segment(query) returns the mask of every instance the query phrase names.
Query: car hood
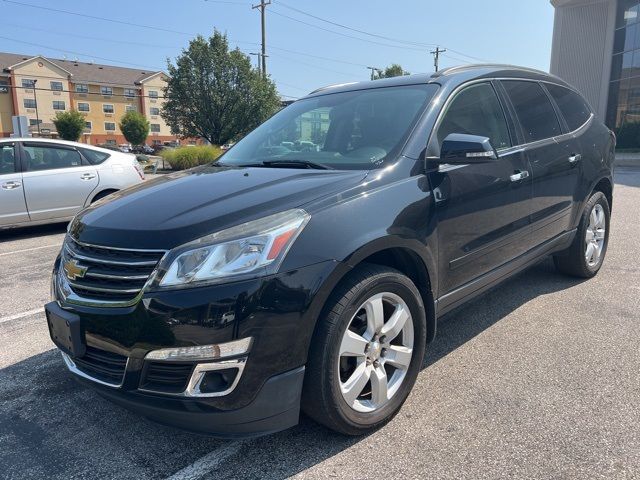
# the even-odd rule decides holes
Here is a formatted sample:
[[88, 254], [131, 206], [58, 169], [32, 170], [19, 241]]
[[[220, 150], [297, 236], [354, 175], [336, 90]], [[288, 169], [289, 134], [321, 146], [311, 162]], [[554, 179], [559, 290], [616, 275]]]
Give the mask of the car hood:
[[356, 185], [366, 177], [367, 171], [309, 170], [280, 168], [234, 168], [207, 166], [156, 178], [109, 196], [79, 213], [70, 227], [71, 236], [84, 243], [122, 248], [153, 249], [168, 249], [222, 229], [271, 214], [297, 207]]

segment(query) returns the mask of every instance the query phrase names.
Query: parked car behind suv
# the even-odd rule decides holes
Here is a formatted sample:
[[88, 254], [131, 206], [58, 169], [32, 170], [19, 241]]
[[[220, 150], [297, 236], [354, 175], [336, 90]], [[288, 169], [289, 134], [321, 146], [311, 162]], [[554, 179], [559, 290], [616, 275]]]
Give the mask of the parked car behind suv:
[[[390, 420], [404, 403], [421, 369], [426, 344], [434, 339], [439, 317], [510, 276], [552, 254], [559, 271], [584, 278], [593, 277], [602, 266], [608, 243], [615, 138], [572, 86], [541, 72], [507, 66], [468, 66], [435, 73], [323, 88], [285, 108], [235, 145], [214, 164], [163, 177], [118, 194], [109, 203], [84, 209], [73, 221], [53, 273], [54, 299], [46, 308], [50, 333], [72, 373], [110, 399], [155, 420], [187, 429], [228, 436], [260, 435], [297, 424], [300, 407], [317, 422], [351, 436], [366, 433]], [[313, 149], [295, 148], [312, 142]]]
[[109, 194], [143, 181], [144, 174], [135, 156], [78, 143], [58, 140], [29, 138], [0, 139], [0, 228], [68, 221], [83, 208]]

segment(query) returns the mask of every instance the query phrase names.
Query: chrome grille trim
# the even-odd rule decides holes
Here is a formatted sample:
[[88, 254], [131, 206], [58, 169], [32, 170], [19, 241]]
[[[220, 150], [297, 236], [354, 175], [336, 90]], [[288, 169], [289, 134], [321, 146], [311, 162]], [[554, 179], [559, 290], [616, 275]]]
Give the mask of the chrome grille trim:
[[80, 260], [108, 265], [131, 266], [154, 266], [159, 262], [155, 261], [144, 261], [134, 262], [118, 261], [110, 260], [87, 256], [76, 252], [71, 249], [66, 243], [64, 247], [67, 252], [73, 257]]
[[[59, 301], [70, 304], [98, 307], [131, 307], [139, 302], [148, 284], [155, 278], [156, 268], [168, 250], [151, 250], [114, 248], [83, 243], [76, 240], [67, 235], [62, 250], [61, 264], [54, 278], [55, 282], [54, 289]], [[70, 280], [65, 272], [64, 264], [70, 260], [75, 260], [77, 265], [86, 269], [83, 275]]]

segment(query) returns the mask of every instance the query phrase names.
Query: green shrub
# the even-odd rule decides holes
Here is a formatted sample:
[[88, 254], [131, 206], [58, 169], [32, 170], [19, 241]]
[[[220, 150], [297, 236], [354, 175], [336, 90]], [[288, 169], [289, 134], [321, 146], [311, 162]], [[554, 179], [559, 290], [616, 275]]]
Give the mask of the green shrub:
[[210, 163], [217, 159], [223, 152], [218, 146], [188, 146], [174, 149], [166, 149], [161, 151], [160, 154], [166, 162], [168, 162], [173, 170], [183, 170]]
[[640, 147], [640, 122], [633, 122], [629, 123], [625, 123], [618, 128], [616, 132], [617, 142], [617, 148], [636, 148]]

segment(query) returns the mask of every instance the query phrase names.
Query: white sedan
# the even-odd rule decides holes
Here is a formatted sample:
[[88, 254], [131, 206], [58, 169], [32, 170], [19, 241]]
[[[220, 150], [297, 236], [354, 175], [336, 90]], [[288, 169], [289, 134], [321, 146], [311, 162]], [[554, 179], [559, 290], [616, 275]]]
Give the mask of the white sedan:
[[123, 153], [79, 143], [59, 140], [32, 138], [0, 139], [0, 228], [14, 227], [68, 221], [79, 211], [93, 202], [121, 189], [140, 183], [144, 180], [143, 170], [133, 154]]

